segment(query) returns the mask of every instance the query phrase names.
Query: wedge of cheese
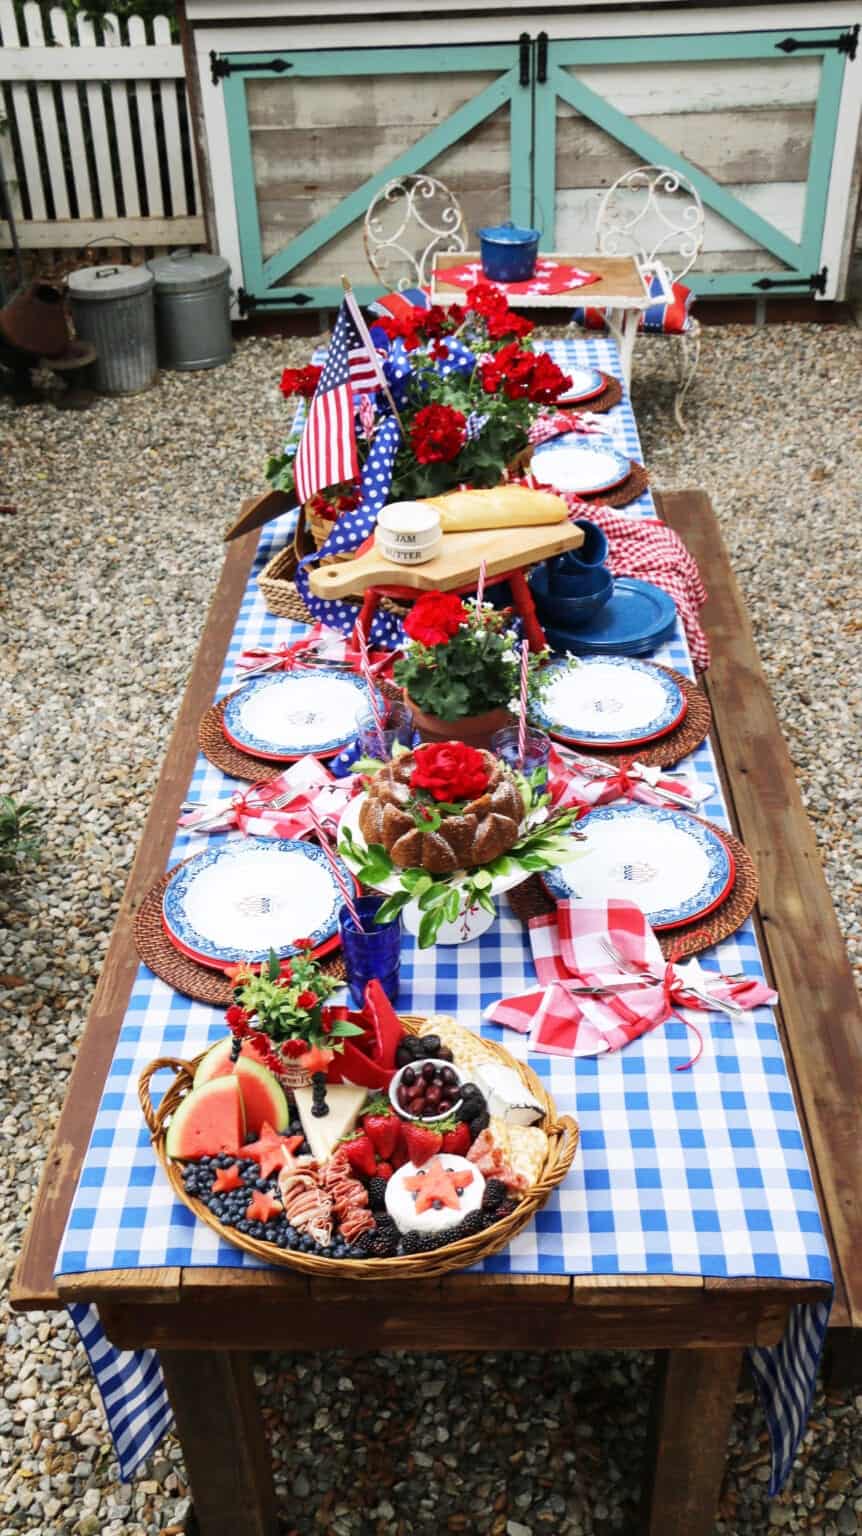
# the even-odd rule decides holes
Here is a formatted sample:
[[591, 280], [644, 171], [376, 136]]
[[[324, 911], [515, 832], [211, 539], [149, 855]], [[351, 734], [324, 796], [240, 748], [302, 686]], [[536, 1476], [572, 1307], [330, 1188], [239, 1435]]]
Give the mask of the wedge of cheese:
[[326, 1097], [329, 1113], [319, 1118], [312, 1115], [312, 1087], [299, 1087], [292, 1089], [301, 1125], [313, 1157], [320, 1162], [326, 1161], [332, 1154], [338, 1141], [353, 1130], [368, 1095], [366, 1088], [343, 1084], [336, 1084], [327, 1086]]
[[453, 492], [427, 500], [439, 513], [443, 533], [561, 523], [568, 517], [568, 509], [562, 498], [552, 493], [513, 485], [502, 485], [496, 487]]

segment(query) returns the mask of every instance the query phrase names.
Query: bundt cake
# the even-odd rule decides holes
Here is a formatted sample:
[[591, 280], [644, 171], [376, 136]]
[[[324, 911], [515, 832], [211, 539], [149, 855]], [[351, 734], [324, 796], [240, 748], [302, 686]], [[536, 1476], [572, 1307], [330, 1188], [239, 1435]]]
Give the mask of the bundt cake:
[[[367, 843], [382, 844], [396, 866], [403, 868], [421, 868], [432, 874], [443, 874], [487, 864], [510, 849], [517, 841], [524, 812], [522, 798], [509, 769], [489, 752], [467, 748], [474, 756], [473, 785], [485, 780], [484, 787], [464, 798], [454, 795], [449, 799], [416, 783], [421, 777], [422, 753], [439, 753], [442, 743], [431, 747], [420, 747], [378, 770], [368, 781], [366, 796], [360, 811], [359, 826]], [[429, 829], [423, 829], [422, 821], [429, 821]]]

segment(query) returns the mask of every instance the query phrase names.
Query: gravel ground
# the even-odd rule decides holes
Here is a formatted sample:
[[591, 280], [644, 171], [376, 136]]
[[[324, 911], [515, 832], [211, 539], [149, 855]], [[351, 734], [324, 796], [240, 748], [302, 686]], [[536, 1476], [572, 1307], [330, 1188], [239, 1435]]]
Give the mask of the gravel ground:
[[[211, 373], [166, 376], [157, 389], [131, 400], [104, 400], [84, 415], [38, 406], [17, 412], [0, 399], [0, 446], [9, 469], [0, 500], [17, 502], [18, 516], [0, 520], [5, 597], [0, 720], [1, 783], [44, 808], [43, 863], [0, 898], [0, 1282], [6, 1288], [124, 883], [219, 565], [221, 535], [243, 497], [260, 487], [260, 463], [285, 428], [285, 411], [276, 389], [280, 366], [305, 359], [311, 343], [256, 339], [242, 343], [231, 366]], [[851, 600], [862, 538], [852, 502], [859, 477], [859, 332], [847, 328], [783, 327], [707, 330], [700, 373], [690, 399], [691, 432], [681, 439], [670, 421], [670, 347], [644, 344], [636, 358], [635, 397], [647, 462], [657, 486], [702, 485], [714, 499], [752, 615], [758, 641], [854, 962], [862, 965], [859, 887], [854, 878], [853, 841], [859, 830], [849, 776], [859, 754], [858, 607]], [[632, 1528], [650, 1361], [646, 1355], [501, 1356], [279, 1356], [257, 1367], [279, 1488], [291, 1497], [291, 1532], [353, 1536], [449, 1530], [522, 1536], [624, 1533]], [[168, 1439], [132, 1486], [119, 1484], [95, 1389], [66, 1318], [7, 1315], [0, 1423], [0, 1536], [156, 1536], [181, 1523], [188, 1501], [180, 1449]], [[819, 1393], [791, 1486], [769, 1505], [765, 1431], [750, 1390], [740, 1394], [717, 1533], [757, 1536], [771, 1528], [847, 1536], [862, 1528], [862, 1396]]]

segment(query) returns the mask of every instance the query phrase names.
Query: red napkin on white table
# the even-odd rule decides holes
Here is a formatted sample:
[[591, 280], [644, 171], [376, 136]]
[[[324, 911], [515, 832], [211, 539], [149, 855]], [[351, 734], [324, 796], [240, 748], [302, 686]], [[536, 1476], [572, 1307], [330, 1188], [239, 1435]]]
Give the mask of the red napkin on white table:
[[[686, 978], [719, 998], [737, 1002], [747, 1009], [777, 1002], [777, 994], [757, 980], [736, 981], [702, 969], [697, 961], [682, 965], [665, 962], [656, 938], [641, 909], [633, 903], [612, 899], [592, 907], [575, 900], [560, 900], [554, 913], [532, 919], [529, 925], [531, 947], [540, 987], [520, 995], [502, 999], [485, 1011], [487, 1020], [530, 1035], [529, 1050], [540, 1054], [567, 1055], [594, 1055], [620, 1048], [676, 1015], [677, 1007], [708, 1009], [708, 1005], [686, 991]], [[608, 940], [629, 965], [658, 974], [663, 980], [653, 985], [637, 985], [637, 978], [621, 969], [602, 946], [602, 939]], [[612, 995], [599, 996], [575, 988], [616, 989]]]

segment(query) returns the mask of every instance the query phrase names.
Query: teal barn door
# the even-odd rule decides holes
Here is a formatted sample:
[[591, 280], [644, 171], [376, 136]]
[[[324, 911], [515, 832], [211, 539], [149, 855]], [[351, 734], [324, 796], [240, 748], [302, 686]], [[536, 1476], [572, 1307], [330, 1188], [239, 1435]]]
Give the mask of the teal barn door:
[[490, 216], [527, 221], [531, 204], [532, 88], [529, 45], [515, 42], [465, 47], [405, 47], [212, 56], [213, 75], [224, 91], [243, 272], [242, 308], [335, 307], [341, 301], [341, 273], [348, 274], [361, 302], [380, 292], [364, 253], [361, 222], [374, 195], [392, 178], [424, 170], [442, 179], [459, 198], [471, 234]]
[[534, 122], [535, 200], [545, 222], [544, 249], [587, 253], [594, 245], [595, 218], [602, 194], [619, 176], [639, 164], [659, 164], [683, 173], [698, 188], [707, 216], [705, 249], [686, 281], [700, 295], [824, 292], [827, 278], [820, 257], [844, 70], [854, 66], [856, 34], [812, 28], [789, 34], [785, 31], [558, 41], [538, 38]]

